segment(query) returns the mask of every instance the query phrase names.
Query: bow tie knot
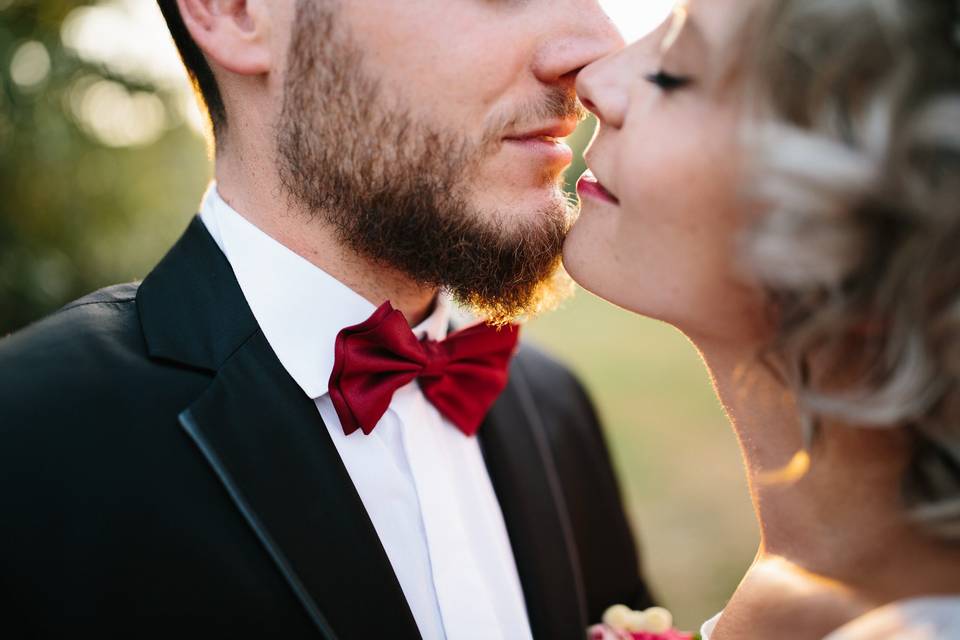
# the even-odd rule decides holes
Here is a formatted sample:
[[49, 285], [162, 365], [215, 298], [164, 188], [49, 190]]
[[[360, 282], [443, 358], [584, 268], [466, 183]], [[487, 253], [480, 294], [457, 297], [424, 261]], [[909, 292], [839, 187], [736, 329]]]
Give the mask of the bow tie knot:
[[443, 343], [430, 339], [424, 339], [420, 343], [424, 351], [426, 361], [417, 378], [425, 379], [442, 378], [445, 374], [445, 370], [449, 361], [449, 356], [443, 347]]
[[334, 367], [330, 380], [330, 395], [345, 432], [349, 435], [359, 429], [369, 435], [388, 409], [394, 393], [410, 382], [418, 380], [424, 396], [445, 416], [466, 435], [474, 436], [486, 414], [507, 383], [507, 367], [517, 345], [519, 327], [513, 326], [497, 329], [486, 324], [476, 325], [450, 335], [446, 340], [416, 339], [403, 315], [386, 302], [364, 323], [343, 329], [336, 338]]

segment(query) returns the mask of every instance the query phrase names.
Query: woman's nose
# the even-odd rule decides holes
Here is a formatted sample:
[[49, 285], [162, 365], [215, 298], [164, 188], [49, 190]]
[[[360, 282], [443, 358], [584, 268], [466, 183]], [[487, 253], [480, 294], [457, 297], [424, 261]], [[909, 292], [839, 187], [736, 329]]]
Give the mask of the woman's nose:
[[579, 73], [576, 83], [576, 89], [581, 101], [586, 108], [596, 115], [603, 125], [618, 128], [623, 125], [628, 104], [630, 79], [637, 77], [629, 68], [627, 51], [622, 51], [592, 63]]

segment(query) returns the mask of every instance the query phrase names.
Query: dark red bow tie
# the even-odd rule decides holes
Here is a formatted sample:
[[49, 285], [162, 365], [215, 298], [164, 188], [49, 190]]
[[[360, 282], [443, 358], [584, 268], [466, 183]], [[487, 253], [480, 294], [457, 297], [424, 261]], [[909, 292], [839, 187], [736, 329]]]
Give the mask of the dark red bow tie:
[[516, 349], [519, 329], [515, 324], [499, 329], [486, 324], [476, 325], [450, 335], [442, 342], [428, 340], [418, 341], [403, 314], [386, 301], [366, 322], [342, 330], [336, 338], [334, 367], [330, 379], [329, 392], [345, 433], [349, 435], [359, 429], [369, 435], [388, 408], [395, 392], [417, 378], [425, 397], [468, 437], [475, 434], [489, 409], [507, 384], [509, 362]]

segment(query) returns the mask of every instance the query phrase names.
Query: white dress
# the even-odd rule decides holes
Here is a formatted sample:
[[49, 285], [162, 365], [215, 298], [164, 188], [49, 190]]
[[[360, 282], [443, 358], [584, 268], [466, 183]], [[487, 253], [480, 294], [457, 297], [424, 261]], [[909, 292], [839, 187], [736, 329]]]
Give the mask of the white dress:
[[[936, 597], [923, 597], [900, 601], [875, 609], [845, 625], [824, 638], [824, 640], [960, 640], [960, 596], [938, 596]], [[703, 640], [709, 639], [722, 613], [702, 625], [701, 632]]]

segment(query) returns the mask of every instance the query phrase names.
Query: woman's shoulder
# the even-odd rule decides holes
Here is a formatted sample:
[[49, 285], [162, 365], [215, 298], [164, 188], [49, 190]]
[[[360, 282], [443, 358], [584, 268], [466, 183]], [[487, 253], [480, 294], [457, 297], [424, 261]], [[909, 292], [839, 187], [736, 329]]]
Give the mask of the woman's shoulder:
[[809, 638], [822, 638], [848, 621], [868, 612], [872, 607], [846, 585], [812, 573], [778, 556], [768, 556], [757, 560], [751, 567], [732, 596], [723, 614], [703, 629], [705, 639], [715, 635], [717, 639], [742, 638], [777, 638], [781, 640], [797, 640]]
[[943, 640], [960, 638], [960, 595], [923, 597], [900, 601], [875, 609], [845, 625], [825, 638], [824, 640]]
[[702, 634], [703, 640], [751, 637], [776, 637], [780, 640], [814, 638], [832, 640], [960, 640], [960, 594], [940, 595], [926, 595], [900, 600], [878, 607], [844, 585], [810, 574], [780, 558], [768, 558], [757, 562], [748, 573], [723, 613], [703, 625]]
[[[922, 597], [899, 601], [872, 610], [853, 620], [825, 637], [824, 640], [953, 640], [960, 639], [960, 595]], [[710, 640], [721, 614], [719, 614], [704, 624], [701, 630], [702, 640]]]

